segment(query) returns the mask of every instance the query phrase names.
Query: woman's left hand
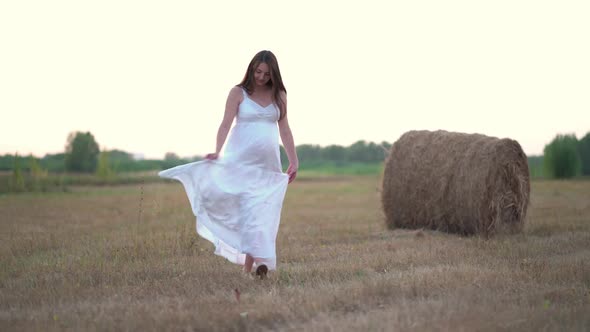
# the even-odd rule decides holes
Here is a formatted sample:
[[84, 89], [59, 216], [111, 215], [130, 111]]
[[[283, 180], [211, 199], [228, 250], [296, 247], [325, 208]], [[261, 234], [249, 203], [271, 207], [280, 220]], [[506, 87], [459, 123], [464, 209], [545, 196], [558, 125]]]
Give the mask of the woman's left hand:
[[218, 154], [216, 153], [210, 153], [205, 156], [206, 161], [207, 160], [214, 160], [218, 159]]
[[288, 183], [290, 183], [296, 178], [297, 174], [298, 167], [291, 164], [290, 164], [286, 172], [289, 177], [289, 179]]

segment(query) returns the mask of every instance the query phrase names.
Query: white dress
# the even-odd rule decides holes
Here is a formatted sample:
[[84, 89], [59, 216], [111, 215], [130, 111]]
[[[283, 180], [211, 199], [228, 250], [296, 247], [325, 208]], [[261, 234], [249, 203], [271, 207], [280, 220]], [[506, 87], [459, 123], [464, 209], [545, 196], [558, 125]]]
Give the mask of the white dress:
[[263, 107], [255, 102], [243, 91], [244, 97], [239, 106], [235, 124], [231, 131], [222, 157], [214, 161], [206, 160], [182, 165], [159, 172], [159, 176], [178, 180], [183, 184], [197, 222], [196, 227], [197, 233], [215, 245], [215, 254], [222, 256], [234, 263], [243, 265], [245, 261], [245, 254], [250, 254], [255, 259], [255, 265], [265, 264], [271, 270], [276, 269], [276, 238], [279, 226], [281, 210], [288, 183], [288, 176], [282, 172], [280, 159], [278, 127], [279, 112], [277, 107], [273, 104]]

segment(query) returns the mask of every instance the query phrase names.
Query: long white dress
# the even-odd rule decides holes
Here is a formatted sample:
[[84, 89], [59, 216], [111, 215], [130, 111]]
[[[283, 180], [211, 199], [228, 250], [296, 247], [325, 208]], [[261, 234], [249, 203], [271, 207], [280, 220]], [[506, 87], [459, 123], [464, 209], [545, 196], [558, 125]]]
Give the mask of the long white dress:
[[276, 238], [279, 226], [281, 210], [288, 183], [288, 176], [282, 172], [280, 159], [278, 127], [279, 109], [273, 104], [263, 107], [250, 99], [244, 90], [244, 97], [239, 106], [235, 124], [231, 131], [221, 158], [212, 161], [206, 160], [182, 165], [159, 172], [159, 176], [178, 180], [183, 184], [193, 212], [196, 217], [196, 229], [198, 234], [215, 245], [215, 254], [222, 256], [234, 263], [243, 265], [245, 261], [245, 254], [250, 254], [255, 259], [255, 265], [265, 264], [271, 270], [276, 269]]

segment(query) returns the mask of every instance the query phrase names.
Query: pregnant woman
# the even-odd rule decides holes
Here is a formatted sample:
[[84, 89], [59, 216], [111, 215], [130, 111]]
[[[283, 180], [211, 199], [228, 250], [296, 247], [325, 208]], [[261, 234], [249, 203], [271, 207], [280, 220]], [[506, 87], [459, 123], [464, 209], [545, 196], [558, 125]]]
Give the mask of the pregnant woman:
[[[222, 256], [234, 263], [242, 265], [245, 272], [250, 273], [256, 266], [256, 274], [263, 278], [269, 270], [276, 270], [276, 238], [280, 222], [281, 209], [287, 186], [297, 176], [298, 162], [292, 133], [287, 118], [287, 97], [276, 57], [269, 51], [261, 51], [254, 56], [241, 83], [232, 88], [227, 99], [224, 116], [217, 134], [216, 151], [206, 156], [206, 160], [178, 166], [158, 173], [161, 177], [179, 180], [183, 184], [197, 220], [196, 225], [197, 233], [215, 245], [215, 254]], [[282, 172], [279, 147], [279, 134], [290, 162], [286, 174]], [[222, 157], [220, 152], [231, 129]], [[231, 128], [235, 118], [235, 126]]]

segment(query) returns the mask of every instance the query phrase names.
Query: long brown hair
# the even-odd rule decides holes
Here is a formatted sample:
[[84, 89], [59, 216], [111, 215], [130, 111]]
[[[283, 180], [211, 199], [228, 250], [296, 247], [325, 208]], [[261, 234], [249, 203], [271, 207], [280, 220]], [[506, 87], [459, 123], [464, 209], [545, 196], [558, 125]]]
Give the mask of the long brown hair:
[[248, 94], [252, 94], [254, 87], [254, 73], [259, 64], [266, 63], [270, 69], [270, 79], [267, 84], [271, 89], [272, 98], [274, 102], [278, 107], [280, 112], [279, 120], [285, 116], [286, 112], [286, 108], [284, 102], [281, 98], [281, 91], [286, 93], [286, 89], [283, 83], [277, 59], [271, 51], [264, 50], [257, 53], [252, 59], [249, 64], [243, 80], [238, 86], [246, 90]]

